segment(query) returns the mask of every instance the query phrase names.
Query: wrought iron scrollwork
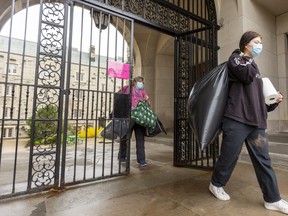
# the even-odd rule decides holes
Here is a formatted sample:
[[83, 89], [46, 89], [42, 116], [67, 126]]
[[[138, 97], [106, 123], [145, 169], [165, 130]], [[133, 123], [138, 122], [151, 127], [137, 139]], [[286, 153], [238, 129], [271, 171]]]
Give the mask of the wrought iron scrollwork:
[[210, 0], [208, 1], [204, 1], [206, 2], [206, 6], [208, 11], [209, 17], [208, 15], [209, 21], [210, 21], [215, 24], [217, 24], [217, 18], [215, 4], [214, 0]]
[[[46, 154], [42, 155], [38, 155], [34, 157], [33, 166], [33, 171], [32, 180], [36, 187], [40, 187], [50, 185], [54, 182], [55, 172], [54, 173], [55, 167], [55, 159], [52, 155]], [[45, 151], [46, 153], [46, 148]]]
[[[113, 1], [109, 0], [107, 4], [113, 5], [113, 6], [123, 10], [134, 14], [144, 18], [152, 22], [175, 31], [187, 31], [189, 17], [188, 16], [180, 15], [180, 13], [176, 11], [172, 8], [167, 6], [168, 5], [163, 5], [158, 2], [151, 0], [145, 0], [127, 1], [117, 0]], [[179, 23], [179, 19], [180, 21], [180, 26]]]
[[142, 17], [143, 17], [144, 5], [144, 4], [143, 0], [136, 0], [132, 1], [125, 1], [125, 8], [124, 6], [125, 10], [126, 10], [133, 13], [134, 14], [136, 14]]
[[[195, 139], [194, 135], [189, 126], [187, 108], [187, 102], [192, 85], [195, 82], [217, 64], [217, 28], [215, 8], [214, 1], [205, 1], [205, 4], [199, 4], [192, 1], [192, 5], [191, 12], [197, 12], [199, 8], [199, 14], [195, 14], [197, 19], [193, 20], [190, 16], [188, 20], [186, 16], [180, 15], [179, 20], [180, 29], [184, 29], [185, 27], [189, 26], [185, 35], [179, 37], [179, 53], [177, 65], [178, 67], [177, 75], [176, 104], [177, 114], [176, 119], [175, 132], [177, 136], [174, 142], [176, 147], [176, 159], [175, 164], [191, 166], [199, 166], [199, 162], [202, 166], [206, 166], [210, 168], [211, 164], [208, 164], [211, 159], [211, 155], [205, 152], [201, 152], [199, 149], [198, 143]], [[202, 22], [200, 18], [208, 19], [209, 22]], [[205, 10], [201, 7], [205, 5]]]
[[64, 51], [64, 23], [65, 6], [61, 3], [57, 3], [44, 2], [42, 6], [43, 8], [41, 12], [42, 16], [41, 25], [41, 32], [39, 44], [38, 63], [38, 69], [35, 83], [37, 83], [36, 88], [34, 115], [32, 120], [34, 123], [34, 136], [31, 137], [33, 148], [32, 156], [31, 181], [34, 187], [38, 187], [47, 186], [55, 183], [55, 167], [56, 159], [57, 137], [62, 135], [58, 132], [59, 118], [60, 85], [62, 70], [62, 66], [64, 63], [63, 55]]
[[[193, 16], [197, 15], [197, 21], [201, 25], [207, 25], [207, 20], [213, 25], [217, 25], [215, 6], [214, 0], [191, 1], [184, 3], [181, 1], [166, 0], [167, 3], [163, 3], [166, 1], [144, 0], [138, 0], [134, 1], [126, 0], [108, 0], [107, 4], [108, 4], [125, 11], [144, 18], [153, 23], [158, 24], [164, 27], [180, 33], [185, 32], [191, 30], [190, 22], [193, 22]], [[184, 10], [186, 13], [181, 12]], [[205, 7], [204, 9], [200, 7]]]
[[156, 3], [154, 1], [148, 0], [146, 2], [146, 11], [145, 15], [146, 19], [151, 20], [149, 21], [154, 21], [155, 23], [157, 15], [155, 12], [156, 10]]
[[[61, 65], [61, 60], [63, 59], [53, 56], [48, 56], [42, 55], [39, 63], [39, 67], [38, 78], [43, 85], [48, 86], [56, 86], [58, 85], [60, 81]], [[50, 53], [49, 49], [47, 53]]]

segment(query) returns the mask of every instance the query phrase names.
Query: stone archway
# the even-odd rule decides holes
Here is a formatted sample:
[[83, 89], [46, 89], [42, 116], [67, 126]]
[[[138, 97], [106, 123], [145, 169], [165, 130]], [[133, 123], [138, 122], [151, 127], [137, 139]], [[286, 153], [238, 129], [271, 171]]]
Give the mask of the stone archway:
[[[186, 1], [160, 0], [155, 1], [149, 0], [125, 1], [121, 0], [95, 1], [41, 1], [42, 7], [45, 3], [51, 11], [51, 20], [47, 13], [39, 12], [41, 25], [38, 43], [34, 47], [36, 51], [34, 72], [34, 82], [11, 83], [7, 77], [4, 83], [4, 89], [14, 98], [19, 95], [14, 89], [24, 89], [22, 97], [31, 100], [33, 96], [33, 108], [27, 110], [32, 119], [32, 126], [29, 162], [28, 181], [26, 189], [20, 188], [15, 191], [16, 182], [12, 182], [12, 191], [8, 196], [30, 193], [86, 182], [128, 174], [129, 170], [129, 163], [123, 169], [118, 163], [116, 154], [117, 146], [114, 142], [108, 147], [105, 142], [101, 144], [94, 139], [93, 151], [88, 150], [88, 141], [84, 138], [84, 156], [79, 163], [77, 149], [78, 144], [77, 131], [80, 126], [87, 129], [87, 135], [89, 126], [98, 124], [98, 117], [104, 113], [106, 117], [113, 110], [113, 98], [117, 94], [116, 87], [124, 85], [123, 81], [116, 82], [110, 77], [104, 77], [106, 83], [110, 82], [114, 83], [107, 90], [104, 85], [96, 85], [101, 75], [107, 75], [102, 67], [101, 57], [93, 58], [90, 51], [86, 53], [80, 51], [75, 53], [70, 41], [73, 36], [68, 20], [73, 18], [73, 11], [76, 4], [92, 12], [97, 11], [99, 15], [108, 17], [111, 23], [117, 20], [130, 27], [121, 30], [128, 30], [127, 40], [133, 49], [129, 50], [131, 58], [136, 52], [135, 63], [135, 70], [141, 69], [141, 74], [147, 77], [148, 88], [152, 89], [154, 100], [158, 102], [159, 96], [155, 94], [164, 89], [157, 83], [158, 77], [166, 73], [155, 73], [156, 65], [167, 52], [166, 45], [171, 45], [171, 38], [167, 41], [164, 34], [160, 36], [159, 32], [172, 36], [175, 40], [174, 61], [174, 83], [169, 79], [174, 92], [173, 102], [174, 106], [173, 114], [174, 132], [174, 165], [192, 167], [211, 168], [214, 163], [202, 164], [204, 160], [215, 159], [216, 153], [211, 151], [202, 155], [197, 148], [189, 130], [186, 108], [187, 99], [193, 80], [191, 74], [198, 73], [197, 67], [205, 62], [208, 68], [217, 63], [217, 29], [215, 8], [213, 0]], [[36, 4], [40, 1], [13, 1], [5, 0], [1, 9], [3, 22], [22, 9]], [[46, 116], [37, 115], [43, 107], [56, 103], [58, 107], [58, 115], [49, 120]], [[72, 139], [75, 146], [74, 154], [70, 152], [69, 157], [76, 159], [68, 165], [75, 167], [69, 168], [70, 174], [66, 177], [66, 159], [68, 136]], [[141, 40], [142, 35], [134, 35], [134, 22], [147, 27], [151, 30], [144, 36], [147, 43]], [[69, 122], [75, 123], [76, 136], [68, 134]], [[29, 65], [29, 61], [19, 54], [19, 60], [23, 66]], [[79, 29], [79, 33], [89, 42], [89, 34]], [[28, 114], [22, 118], [21, 107], [19, 104], [19, 115], [23, 121], [28, 121]], [[58, 125], [52, 130], [47, 125], [52, 122]], [[204, 51], [206, 56], [200, 60], [195, 61]], [[27, 73], [22, 69], [21, 76], [27, 78]], [[97, 154], [102, 151], [101, 159], [97, 161]], [[98, 108], [92, 109], [99, 105], [101, 114], [97, 116]], [[82, 73], [87, 71], [85, 83]], [[10, 109], [11, 116], [18, 109]], [[87, 165], [92, 167], [93, 172], [88, 171]], [[36, 127], [38, 122], [43, 123], [41, 127]], [[27, 48], [25, 43], [22, 43], [23, 50]], [[19, 138], [19, 130], [16, 137], [16, 144]], [[3, 105], [11, 100], [4, 99]], [[8, 50], [7, 57], [13, 53]], [[16, 162], [13, 169], [18, 170]], [[14, 90], [8, 90], [11, 84]], [[95, 150], [97, 146], [101, 146], [103, 148]], [[133, 64], [133, 57], [128, 61]], [[6, 105], [4, 105], [3, 113], [5, 113]], [[3, 118], [2, 125], [7, 121]], [[21, 104], [21, 98], [16, 103]], [[89, 22], [93, 23], [90, 15]], [[91, 88], [90, 83], [96, 84]], [[96, 59], [95, 63], [89, 60]], [[97, 33], [101, 34], [101, 28]], [[134, 42], [134, 36], [138, 39]], [[47, 139], [53, 136], [53, 140]], [[121, 24], [117, 26], [121, 29]], [[72, 61], [75, 56], [76, 61]], [[200, 166], [197, 161], [201, 161]], [[85, 62], [82, 58], [86, 57]], [[113, 59], [117, 60], [118, 56]]]

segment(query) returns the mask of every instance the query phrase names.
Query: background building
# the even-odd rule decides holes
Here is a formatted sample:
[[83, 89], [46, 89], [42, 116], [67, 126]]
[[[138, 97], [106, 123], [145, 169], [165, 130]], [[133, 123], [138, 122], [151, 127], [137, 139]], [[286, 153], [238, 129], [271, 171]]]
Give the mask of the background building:
[[[6, 80], [6, 73], [8, 72], [7, 80], [10, 84], [6, 86], [2, 85], [0, 89], [0, 96], [3, 103], [3, 99], [6, 94], [6, 102], [5, 111], [3, 112], [3, 106], [0, 107], [0, 114], [4, 113], [3, 118], [7, 120], [5, 126], [3, 136], [5, 138], [15, 138], [16, 134], [16, 125], [15, 121], [9, 122], [9, 119], [17, 118], [17, 113], [20, 116], [32, 116], [33, 104], [33, 91], [31, 87], [29, 90], [29, 83], [32, 87], [35, 78], [36, 54], [37, 44], [34, 42], [26, 42], [26, 51], [24, 57], [22, 49], [24, 40], [12, 38], [12, 49], [9, 54], [9, 63], [7, 63], [7, 47], [9, 43], [9, 38], [0, 35], [0, 76], [3, 81]], [[70, 111], [69, 115], [71, 119], [79, 119], [79, 127], [85, 125], [84, 116], [87, 115], [88, 106], [90, 107], [88, 115], [90, 115], [93, 111], [100, 118], [109, 115], [104, 113], [104, 110], [94, 108], [86, 102], [88, 85], [90, 90], [96, 91], [99, 87], [101, 91], [110, 90], [111, 92], [113, 88], [120, 90], [121, 86], [118, 81], [114, 84], [115, 79], [111, 76], [106, 84], [106, 72], [107, 62], [105, 57], [96, 55], [94, 53], [92, 61], [88, 60], [91, 58], [88, 53], [81, 53], [81, 68], [79, 73], [79, 60], [80, 52], [75, 48], [72, 52], [71, 83], [71, 96], [69, 102]], [[21, 121], [19, 133], [20, 137], [26, 137], [27, 123], [26, 121]], [[39, 92], [39, 99], [44, 98], [48, 95], [47, 91]], [[44, 72], [38, 76], [44, 80], [49, 74]], [[104, 99], [99, 97], [99, 102], [104, 108], [106, 105]], [[19, 100], [23, 106], [21, 110], [19, 110]], [[100, 64], [98, 68], [98, 61], [94, 60], [100, 58]], [[91, 72], [91, 79], [87, 82], [89, 74]], [[20, 85], [21, 79], [24, 79], [21, 81], [27, 85]], [[21, 59], [25, 59], [23, 65]], [[21, 78], [22, 73], [26, 74]], [[89, 61], [92, 65], [89, 66]], [[56, 72], [54, 76], [58, 75]], [[88, 71], [90, 67], [90, 72]], [[91, 126], [96, 126], [92, 124]]]

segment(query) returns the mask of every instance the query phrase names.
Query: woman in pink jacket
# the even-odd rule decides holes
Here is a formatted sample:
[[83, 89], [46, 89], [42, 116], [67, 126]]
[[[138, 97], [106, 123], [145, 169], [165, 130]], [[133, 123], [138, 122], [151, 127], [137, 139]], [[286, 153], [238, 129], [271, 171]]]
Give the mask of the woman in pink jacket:
[[[134, 122], [130, 132], [134, 131], [136, 140], [136, 147], [137, 163], [142, 167], [146, 167], [147, 163], [145, 157], [145, 144], [144, 146], [145, 138], [145, 134], [146, 128]], [[151, 106], [147, 92], [144, 89], [144, 79], [142, 76], [138, 76], [133, 79], [131, 104], [131, 108], [132, 110], [136, 108], [139, 101], [144, 100], [149, 104], [147, 105]], [[120, 146], [119, 159], [121, 163], [126, 163], [127, 159], [127, 136], [125, 136], [121, 138], [120, 142]], [[120, 91], [120, 92], [127, 93], [129, 92], [129, 86], [124, 86]]]

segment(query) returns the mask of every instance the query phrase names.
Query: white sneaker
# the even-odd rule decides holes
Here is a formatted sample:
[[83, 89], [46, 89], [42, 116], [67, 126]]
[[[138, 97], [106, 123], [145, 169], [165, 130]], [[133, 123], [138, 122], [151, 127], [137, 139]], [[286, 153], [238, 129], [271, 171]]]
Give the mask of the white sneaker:
[[285, 214], [288, 214], [288, 202], [282, 199], [279, 201], [271, 203], [265, 202], [264, 203], [265, 208], [270, 210], [277, 211], [281, 212]]
[[225, 201], [230, 200], [230, 196], [224, 191], [223, 187], [217, 187], [215, 186], [211, 183], [210, 182], [209, 188], [210, 192], [217, 198], [220, 200], [221, 200]]

